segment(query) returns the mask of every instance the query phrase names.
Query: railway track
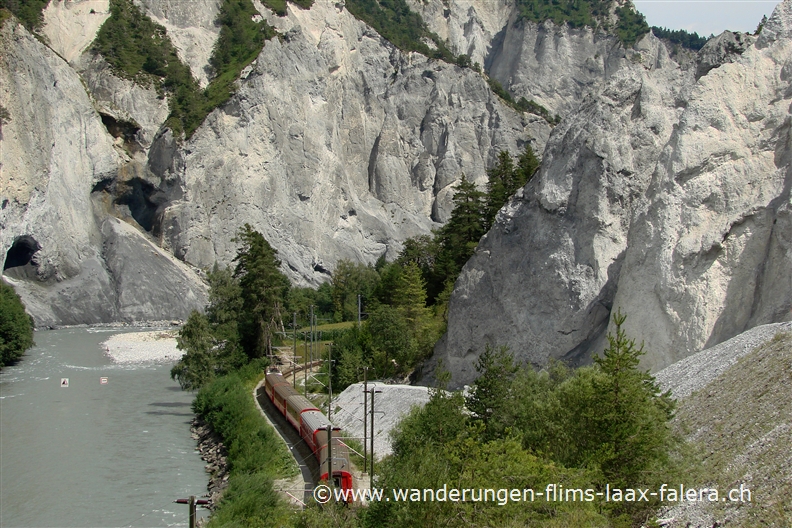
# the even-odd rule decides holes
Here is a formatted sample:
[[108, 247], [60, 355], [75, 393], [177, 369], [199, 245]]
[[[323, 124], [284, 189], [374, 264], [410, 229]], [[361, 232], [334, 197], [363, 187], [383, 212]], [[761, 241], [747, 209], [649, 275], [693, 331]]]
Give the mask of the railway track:
[[[315, 487], [319, 481], [319, 465], [311, 450], [302, 438], [270, 400], [264, 391], [265, 378], [254, 388], [254, 398], [263, 414], [286, 444], [300, 469], [303, 481], [303, 488], [285, 487], [278, 490], [285, 494], [292, 503], [303, 506], [310, 503], [313, 499], [312, 494]], [[299, 365], [295, 367], [284, 367], [283, 371], [284, 377], [301, 372], [305, 369], [306, 365]], [[320, 360], [308, 363], [307, 368], [312, 369], [322, 364]]]

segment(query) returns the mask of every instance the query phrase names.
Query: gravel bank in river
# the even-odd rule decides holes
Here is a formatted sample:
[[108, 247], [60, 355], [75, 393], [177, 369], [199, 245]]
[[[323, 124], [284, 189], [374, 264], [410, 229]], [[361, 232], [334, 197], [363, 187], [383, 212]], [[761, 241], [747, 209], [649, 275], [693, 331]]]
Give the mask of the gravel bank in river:
[[157, 330], [155, 331], [122, 333], [114, 335], [102, 343], [106, 354], [115, 362], [124, 364], [148, 362], [174, 362], [179, 360], [184, 353], [177, 348], [176, 336], [177, 330]]

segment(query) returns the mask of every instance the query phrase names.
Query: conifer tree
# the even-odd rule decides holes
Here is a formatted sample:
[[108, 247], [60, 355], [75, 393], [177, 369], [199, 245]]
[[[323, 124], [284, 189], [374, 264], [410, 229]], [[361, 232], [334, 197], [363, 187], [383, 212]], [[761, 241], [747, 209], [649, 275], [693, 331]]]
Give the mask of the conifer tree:
[[597, 378], [594, 383], [597, 409], [595, 424], [596, 433], [600, 445], [597, 456], [600, 468], [607, 480], [615, 485], [633, 485], [646, 481], [646, 473], [657, 467], [662, 467], [667, 460], [670, 446], [673, 438], [668, 423], [673, 416], [674, 404], [669, 392], [662, 394], [653, 376], [638, 368], [640, 357], [644, 354], [643, 345], [636, 346], [634, 339], [628, 338], [622, 327], [627, 317], [619, 311], [612, 317], [616, 332], [607, 336], [609, 344], [602, 357], [594, 358], [595, 365], [604, 376]]
[[254, 230], [249, 224], [245, 224], [239, 231], [234, 241], [241, 242], [241, 246], [234, 261], [236, 265], [233, 276], [238, 279], [242, 293], [242, 317], [240, 323], [240, 335], [243, 347], [250, 358], [263, 357], [271, 352], [273, 334], [284, 327], [281, 318], [281, 310], [290, 285], [288, 280], [279, 268], [280, 262], [277, 258], [277, 253], [260, 233]]
[[469, 181], [463, 174], [460, 182], [457, 186], [453, 200], [455, 207], [448, 222], [439, 232], [439, 238], [440, 252], [438, 265], [443, 282], [452, 276], [454, 281], [464, 265], [473, 254], [480, 239], [485, 233], [483, 220], [484, 214], [484, 193], [478, 190], [473, 182]]

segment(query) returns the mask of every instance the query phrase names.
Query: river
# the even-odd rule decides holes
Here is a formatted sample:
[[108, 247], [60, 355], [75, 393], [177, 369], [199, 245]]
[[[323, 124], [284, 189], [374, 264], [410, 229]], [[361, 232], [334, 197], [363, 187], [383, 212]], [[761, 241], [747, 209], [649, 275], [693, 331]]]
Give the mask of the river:
[[[36, 344], [17, 365], [6, 367], [0, 372], [0, 527], [140, 527], [187, 526], [188, 507], [171, 501], [191, 495], [199, 496], [206, 492], [207, 476], [189, 430], [192, 394], [181, 390], [169, 377], [170, 364], [145, 363], [118, 365], [105, 355], [100, 343], [124, 330], [104, 328], [73, 328], [36, 332], [34, 337]], [[68, 387], [61, 387], [62, 378], [68, 378]]]

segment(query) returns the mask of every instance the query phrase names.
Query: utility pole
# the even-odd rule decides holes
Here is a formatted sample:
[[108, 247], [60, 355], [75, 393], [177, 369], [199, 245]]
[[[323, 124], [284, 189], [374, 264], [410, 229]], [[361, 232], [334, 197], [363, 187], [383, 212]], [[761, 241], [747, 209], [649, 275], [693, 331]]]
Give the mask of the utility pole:
[[205, 499], [200, 499], [196, 500], [196, 496], [192, 495], [187, 499], [178, 499], [174, 501], [174, 503], [187, 504], [189, 505], [189, 528], [196, 528], [196, 505], [205, 505], [209, 504], [209, 501]]
[[374, 430], [374, 394], [383, 392], [372, 387], [371, 392], [371, 437], [370, 442], [371, 460], [370, 483], [370, 489], [373, 490], [374, 472]]
[[332, 419], [331, 418], [332, 396], [332, 360], [331, 356], [332, 350], [332, 343], [330, 343], [328, 350], [328, 388], [329, 392], [328, 407], [328, 420]]
[[367, 372], [372, 368], [367, 366], [363, 367], [364, 373], [364, 410], [363, 414], [364, 436], [363, 448], [364, 450], [364, 474], [367, 473], [368, 456], [367, 455], [367, 443], [368, 439], [367, 432], [367, 414], [368, 410], [367, 401], [368, 390], [367, 385]]
[[328, 484], [332, 489], [333, 485], [333, 471], [332, 432], [332, 424], [328, 423], [327, 428], [327, 434], [328, 444], [327, 442], [328, 450], [328, 460], [327, 458], [328, 466]]
[[311, 343], [310, 348], [311, 360], [313, 363], [314, 355], [314, 305], [310, 305], [310, 320], [309, 322]]
[[[308, 354], [308, 342], [307, 335], [304, 331], [303, 333], [304, 341], [304, 358], [307, 362]], [[307, 395], [307, 365], [306, 363], [306, 367], [304, 370], [304, 390], [305, 394]]]
[[357, 295], [358, 307], [358, 329], [362, 328], [361, 327], [361, 295], [359, 294]]
[[293, 370], [293, 385], [296, 389], [296, 370], [297, 362], [296, 364], [297, 341], [296, 317], [297, 313], [293, 311], [293, 357], [294, 361]]

